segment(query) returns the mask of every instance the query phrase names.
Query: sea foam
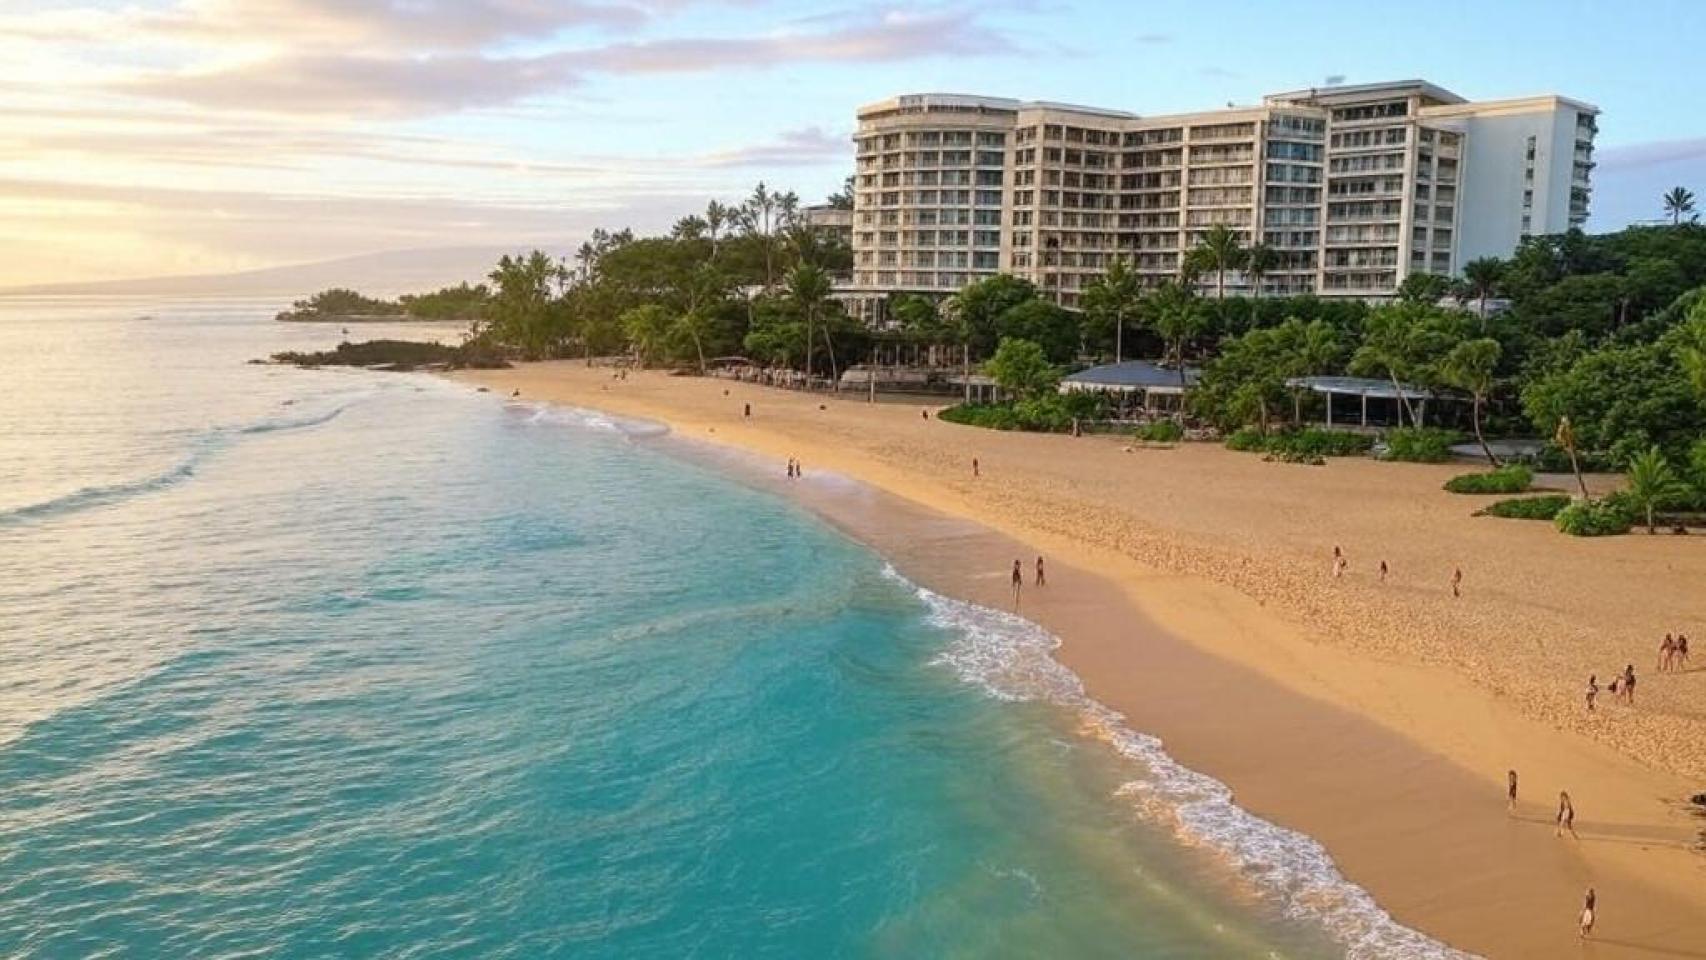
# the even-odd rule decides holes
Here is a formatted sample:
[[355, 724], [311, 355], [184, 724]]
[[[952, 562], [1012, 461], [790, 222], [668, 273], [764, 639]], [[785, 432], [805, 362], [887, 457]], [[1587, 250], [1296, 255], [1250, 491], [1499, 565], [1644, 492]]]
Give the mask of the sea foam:
[[1341, 875], [1326, 848], [1310, 837], [1264, 820], [1237, 806], [1229, 786], [1183, 766], [1166, 753], [1160, 738], [1131, 729], [1123, 715], [1087, 696], [1080, 678], [1052, 656], [1061, 641], [1038, 625], [1016, 615], [949, 598], [912, 583], [888, 565], [883, 574], [912, 588], [928, 610], [927, 620], [953, 637], [933, 661], [995, 698], [1011, 702], [1045, 702], [1076, 712], [1083, 728], [1145, 771], [1122, 785], [1117, 792], [1142, 818], [1172, 831], [1181, 842], [1215, 852], [1255, 891], [1277, 903], [1287, 916], [1320, 925], [1353, 958], [1414, 958], [1418, 960], [1466, 960], [1473, 957], [1396, 922], [1367, 892]]

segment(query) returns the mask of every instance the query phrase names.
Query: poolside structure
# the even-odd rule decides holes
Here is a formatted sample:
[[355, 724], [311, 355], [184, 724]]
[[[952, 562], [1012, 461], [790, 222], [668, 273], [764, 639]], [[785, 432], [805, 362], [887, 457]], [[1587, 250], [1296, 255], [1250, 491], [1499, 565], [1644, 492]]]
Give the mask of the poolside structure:
[[[1388, 380], [1339, 376], [1311, 376], [1287, 380], [1286, 387], [1306, 390], [1325, 396], [1325, 425], [1334, 427], [1334, 397], [1357, 397], [1350, 419], [1340, 421], [1338, 425], [1364, 427], [1402, 423], [1398, 405], [1400, 396], [1406, 402], [1414, 402], [1419, 424], [1426, 424], [1427, 401], [1439, 398], [1435, 393], [1418, 387], [1395, 384]], [[1370, 400], [1377, 402], [1371, 419]], [[1341, 411], [1345, 403], [1341, 400]]]
[[1144, 411], [1175, 410], [1181, 407], [1185, 393], [1200, 380], [1200, 369], [1185, 367], [1182, 379], [1180, 369], [1163, 367], [1150, 361], [1132, 360], [1092, 367], [1063, 378], [1059, 388], [1062, 393], [1079, 392], [1098, 392], [1110, 395], [1115, 400], [1119, 414], [1123, 418], [1131, 408], [1140, 406]]

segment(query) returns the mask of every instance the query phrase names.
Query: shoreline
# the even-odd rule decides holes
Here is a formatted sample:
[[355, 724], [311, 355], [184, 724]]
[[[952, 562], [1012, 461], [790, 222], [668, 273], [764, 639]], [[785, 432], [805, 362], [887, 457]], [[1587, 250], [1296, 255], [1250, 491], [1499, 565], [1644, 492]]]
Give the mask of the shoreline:
[[[872, 492], [807, 506], [892, 561], [911, 580], [947, 596], [1003, 610], [1010, 557], [1047, 553], [1053, 585], [1025, 614], [1063, 641], [1056, 658], [1082, 679], [1088, 695], [1128, 718], [1132, 728], [1160, 736], [1176, 761], [1229, 785], [1244, 810], [1324, 843], [1342, 872], [1403, 924], [1462, 948], [1496, 956], [1554, 955], [1571, 947], [1581, 891], [1591, 883], [1600, 890], [1602, 924], [1595, 955], [1706, 951], [1706, 870], [1687, 848], [1693, 823], [1672, 801], [1685, 780], [1638, 764], [1597, 742], [1534, 720], [1435, 664], [1360, 656], [1321, 639], [1328, 621], [1288, 618], [1283, 607], [1190, 571], [1193, 543], [1152, 535], [1125, 551], [1066, 533], [1050, 514], [1059, 504], [1007, 479], [1031, 469], [1020, 456], [1051, 442], [1087, 445], [1063, 438], [997, 434], [920, 419], [915, 404], [865, 404], [711, 380], [642, 374], [620, 382], [571, 362], [457, 374], [453, 379], [542, 400], [667, 422], [684, 441], [709, 441], [765, 457], [802, 456], [809, 479], [794, 492], [805, 503], [824, 469], [865, 484]], [[1551, 837], [1549, 803], [1562, 780], [1582, 810], [1580, 843]], [[1514, 820], [1504, 816], [1501, 779], [1507, 762], [1524, 770], [1525, 802]], [[970, 492], [949, 447], [970, 442], [982, 452], [985, 478]], [[886, 431], [903, 423], [939, 444], [891, 449]], [[976, 525], [949, 536], [919, 536], [937, 524]], [[1168, 567], [1144, 564], [1139, 556], [1175, 554]], [[741, 417], [745, 402], [761, 410], [756, 423]]]

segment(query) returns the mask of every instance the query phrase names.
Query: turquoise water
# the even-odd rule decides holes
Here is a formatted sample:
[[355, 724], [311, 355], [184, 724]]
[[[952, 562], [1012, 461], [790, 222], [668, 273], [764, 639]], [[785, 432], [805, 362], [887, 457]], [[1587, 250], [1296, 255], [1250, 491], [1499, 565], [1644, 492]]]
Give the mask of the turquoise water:
[[666, 452], [645, 429], [579, 413], [517, 405], [425, 377], [246, 366], [243, 361], [281, 349], [330, 345], [337, 331], [267, 323], [272, 304], [0, 304], [0, 351], [7, 384], [0, 438], [0, 955], [30, 957], [1228, 957], [1447, 956], [1447, 951], [1389, 922], [1306, 841], [1242, 815], [1214, 783], [1172, 766], [1156, 745], [1081, 697], [1029, 625], [923, 593], [796, 508]]

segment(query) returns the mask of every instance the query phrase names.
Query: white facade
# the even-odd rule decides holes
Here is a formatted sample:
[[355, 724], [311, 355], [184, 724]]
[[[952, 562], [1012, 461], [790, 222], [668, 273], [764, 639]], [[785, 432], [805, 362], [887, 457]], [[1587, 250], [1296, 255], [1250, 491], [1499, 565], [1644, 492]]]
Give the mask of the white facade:
[[[1268, 96], [1260, 106], [1158, 117], [1058, 104], [939, 94], [898, 97], [861, 108], [858, 115], [853, 289], [877, 296], [897, 291], [950, 294], [972, 280], [1005, 271], [1031, 280], [1065, 306], [1074, 306], [1083, 287], [1120, 257], [1152, 283], [1178, 275], [1181, 257], [1215, 224], [1230, 227], [1246, 245], [1260, 241], [1278, 252], [1280, 264], [1261, 279], [1262, 292], [1384, 297], [1411, 272], [1452, 274], [1478, 255], [1508, 256], [1523, 235], [1559, 232], [1586, 219], [1595, 109], [1557, 96], [1474, 104], [1421, 80], [1396, 83], [1314, 89]], [[1232, 275], [1228, 288], [1248, 291], [1250, 278]]]

